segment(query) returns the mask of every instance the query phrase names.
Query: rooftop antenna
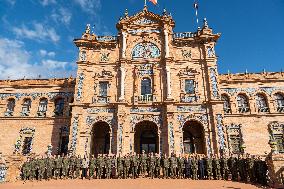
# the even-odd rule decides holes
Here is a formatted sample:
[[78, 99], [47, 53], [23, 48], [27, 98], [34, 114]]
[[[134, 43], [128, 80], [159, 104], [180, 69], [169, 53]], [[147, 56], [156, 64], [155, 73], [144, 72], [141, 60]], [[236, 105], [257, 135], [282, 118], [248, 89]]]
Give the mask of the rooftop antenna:
[[193, 6], [195, 10], [196, 20], [197, 24], [197, 28], [199, 26], [198, 13], [198, 6], [199, 8], [198, 4], [198, 0], [194, 0], [194, 2]]

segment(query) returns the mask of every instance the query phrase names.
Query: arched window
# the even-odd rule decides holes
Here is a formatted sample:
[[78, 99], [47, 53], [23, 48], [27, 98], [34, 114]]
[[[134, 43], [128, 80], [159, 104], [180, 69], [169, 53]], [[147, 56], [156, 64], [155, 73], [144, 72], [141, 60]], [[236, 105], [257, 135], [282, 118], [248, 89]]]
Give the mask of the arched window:
[[222, 95], [221, 98], [223, 102], [224, 100], [223, 104], [223, 108], [225, 113], [231, 113], [231, 109], [230, 100], [228, 96], [226, 95]]
[[15, 99], [8, 99], [6, 113], [5, 111], [5, 116], [13, 116], [14, 109], [15, 107]]
[[268, 104], [266, 98], [263, 94], [257, 94], [256, 97], [256, 102], [258, 110], [258, 112], [267, 112], [269, 111]]
[[275, 99], [276, 107], [278, 112], [284, 112], [284, 96], [282, 94], [278, 93], [277, 93], [274, 95]]
[[139, 101], [152, 101], [152, 89], [151, 80], [148, 78], [143, 78], [141, 81], [141, 95], [139, 99]]
[[22, 109], [21, 116], [29, 116], [30, 112], [31, 104], [31, 99], [24, 99], [23, 106], [22, 104]]
[[47, 108], [48, 102], [49, 101], [45, 98], [41, 98], [43, 99], [40, 99], [38, 110], [38, 112], [37, 113], [39, 117], [45, 117], [46, 115]]
[[237, 96], [238, 110], [241, 114], [242, 113], [248, 112], [250, 110], [249, 105], [248, 99], [245, 95], [241, 94], [240, 94]]
[[62, 98], [57, 98], [55, 101], [55, 107], [54, 114], [57, 116], [63, 116], [64, 108], [64, 99]]

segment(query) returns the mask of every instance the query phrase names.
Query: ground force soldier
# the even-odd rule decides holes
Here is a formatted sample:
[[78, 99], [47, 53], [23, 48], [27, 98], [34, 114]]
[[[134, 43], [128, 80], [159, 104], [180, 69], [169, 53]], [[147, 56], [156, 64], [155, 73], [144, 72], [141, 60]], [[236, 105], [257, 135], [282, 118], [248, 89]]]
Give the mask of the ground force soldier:
[[132, 172], [132, 176], [134, 179], [137, 178], [138, 174], [137, 176], [138, 162], [139, 161], [136, 154], [137, 153], [133, 153], [133, 155], [131, 157], [131, 162]]
[[208, 157], [206, 160], [206, 166], [208, 179], [211, 180], [213, 179], [213, 170], [212, 172], [213, 168], [212, 165], [212, 161], [211, 157]]
[[142, 151], [141, 160], [141, 172], [143, 177], [145, 177], [146, 172], [147, 168], [147, 157], [144, 150]]
[[47, 157], [45, 162], [46, 172], [46, 176], [47, 180], [50, 180], [52, 177], [52, 171], [54, 163], [53, 164], [53, 159], [52, 159], [49, 157]]
[[120, 153], [117, 158], [117, 171], [118, 177], [119, 179], [123, 178], [123, 161], [120, 155]]
[[94, 155], [92, 155], [90, 160], [89, 169], [89, 179], [93, 179], [94, 178], [95, 166], [95, 160]]
[[221, 171], [222, 169], [221, 173], [222, 177], [224, 180], [228, 180], [229, 174], [228, 160], [226, 156], [222, 156], [221, 160], [220, 164], [221, 162]]
[[149, 167], [150, 165], [149, 170], [149, 176], [152, 178], [154, 178], [155, 170], [156, 159], [153, 153], [153, 152], [150, 154], [149, 165], [150, 163]]
[[62, 178], [64, 178], [65, 179], [68, 175], [69, 162], [69, 158], [65, 156], [64, 156], [62, 160]]
[[214, 178], [218, 180], [219, 180], [221, 176], [220, 171], [220, 163], [218, 158], [216, 157], [218, 156], [213, 156], [213, 161], [212, 161], [214, 173]]
[[155, 161], [156, 166], [155, 169], [156, 167], [155, 175], [156, 173], [156, 177], [160, 178], [161, 163], [161, 158], [159, 154], [156, 154], [156, 163]]
[[166, 154], [162, 157], [162, 162], [163, 174], [163, 178], [168, 178], [169, 176], [169, 170], [170, 164], [169, 159]]
[[29, 157], [25, 163], [24, 163], [22, 167], [23, 179], [25, 181], [29, 179], [30, 175], [30, 160]]
[[172, 155], [170, 159], [170, 163], [171, 177], [174, 178], [176, 177], [177, 161], [175, 155]]
[[127, 154], [124, 158], [124, 178], [128, 178], [129, 176], [130, 165], [131, 165], [129, 154]]
[[59, 156], [57, 156], [54, 161], [55, 163], [55, 168], [54, 173], [55, 179], [59, 179], [58, 178], [60, 175], [60, 171], [62, 167], [62, 158]]
[[79, 154], [77, 158], [75, 158], [75, 168], [76, 172], [75, 173], [75, 178], [81, 177], [80, 176], [81, 162], [82, 162], [81, 157], [80, 158]]
[[112, 163], [111, 157], [107, 155], [105, 157], [105, 161], [106, 167], [105, 165], [106, 171], [107, 180], [108, 179], [112, 178], [111, 177]]
[[45, 167], [45, 163], [43, 158], [42, 156], [39, 160], [38, 158], [38, 180], [42, 181], [40, 180], [44, 179]]
[[197, 176], [198, 168], [198, 161], [196, 156], [193, 156], [191, 163], [192, 161], [191, 169], [192, 167], [192, 178], [193, 180], [197, 180], [197, 178], [198, 174]]

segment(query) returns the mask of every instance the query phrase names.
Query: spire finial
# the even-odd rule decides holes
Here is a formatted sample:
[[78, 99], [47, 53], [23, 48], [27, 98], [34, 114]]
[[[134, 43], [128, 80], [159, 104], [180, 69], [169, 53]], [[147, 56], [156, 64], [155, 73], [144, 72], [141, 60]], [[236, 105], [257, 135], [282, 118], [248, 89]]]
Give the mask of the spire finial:
[[166, 16], [167, 15], [167, 11], [165, 7], [163, 10], [163, 16]]
[[86, 27], [85, 33], [88, 34], [90, 34], [90, 24], [87, 24]]
[[203, 21], [204, 25], [203, 23], [203, 28], [207, 29], [209, 26], [208, 27], [208, 22], [206, 18], [204, 18]]
[[126, 18], [127, 16], [128, 18], [128, 9], [126, 9], [124, 14]]

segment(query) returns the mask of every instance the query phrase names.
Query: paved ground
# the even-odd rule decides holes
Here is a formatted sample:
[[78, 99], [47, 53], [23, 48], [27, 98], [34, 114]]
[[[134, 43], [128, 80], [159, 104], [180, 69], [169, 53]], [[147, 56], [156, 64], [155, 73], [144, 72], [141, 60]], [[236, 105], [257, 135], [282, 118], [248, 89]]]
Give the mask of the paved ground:
[[172, 179], [167, 180], [159, 179], [153, 179], [142, 178], [134, 180], [132, 179], [120, 180], [87, 180], [58, 180], [46, 181], [36, 182], [38, 181], [24, 183], [22, 182], [10, 183], [0, 184], [0, 189], [81, 189], [85, 188], [92, 189], [187, 189], [185, 188], [192, 189], [256, 189], [261, 187], [243, 183], [227, 181], [210, 181], [206, 180], [200, 181]]

